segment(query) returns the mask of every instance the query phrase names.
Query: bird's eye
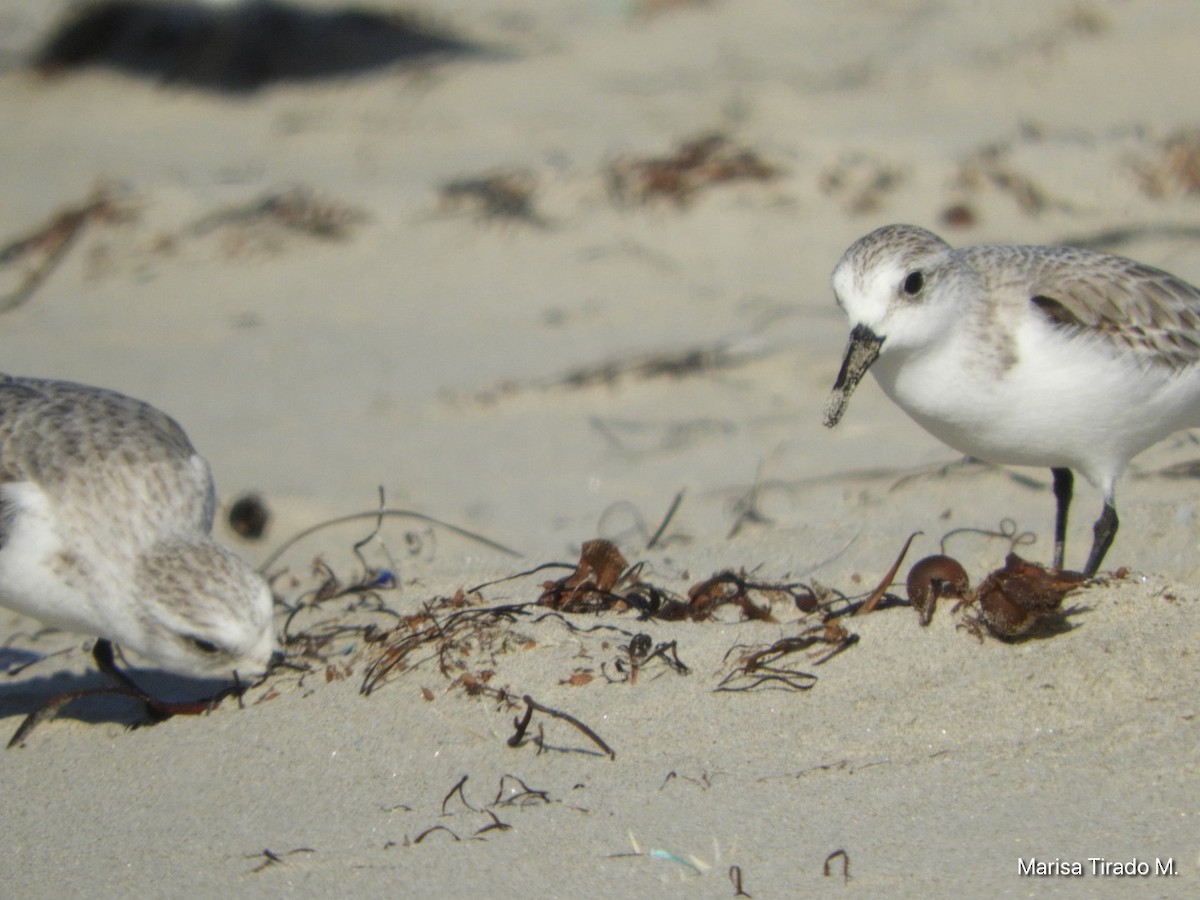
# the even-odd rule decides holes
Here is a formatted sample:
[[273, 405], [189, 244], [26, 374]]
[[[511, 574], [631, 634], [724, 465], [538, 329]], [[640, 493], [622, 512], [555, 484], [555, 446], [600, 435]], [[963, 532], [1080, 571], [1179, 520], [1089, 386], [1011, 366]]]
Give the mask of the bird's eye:
[[924, 285], [924, 275], [919, 271], [914, 271], [907, 275], [902, 285], [903, 292], [909, 296], [916, 296], [922, 289]]
[[217, 645], [209, 641], [195, 637], [187, 637], [186, 640], [191, 646], [205, 654], [215, 654], [220, 651]]

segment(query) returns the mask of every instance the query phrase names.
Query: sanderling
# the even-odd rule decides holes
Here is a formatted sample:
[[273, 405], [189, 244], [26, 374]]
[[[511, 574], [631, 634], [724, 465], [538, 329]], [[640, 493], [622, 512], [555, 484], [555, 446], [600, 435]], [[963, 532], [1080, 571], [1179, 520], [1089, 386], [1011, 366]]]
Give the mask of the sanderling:
[[175, 421], [149, 405], [114, 392], [71, 383], [0, 375], [0, 604], [52, 625], [116, 642], [165, 670], [194, 677], [255, 676], [266, 670], [275, 650], [271, 593], [263, 577], [245, 561], [210, 539], [215, 499], [210, 469]]
[[852, 323], [850, 342], [825, 411], [825, 425], [836, 426], [859, 379], [869, 367], [886, 394], [930, 433], [960, 452], [997, 464], [1050, 466], [1057, 505], [1053, 566], [1061, 570], [1074, 469], [1102, 491], [1104, 500], [1084, 574], [1096, 573], [1118, 530], [1113, 484], [1133, 456], [1177, 430], [1200, 425], [1200, 290], [1167, 273], [1127, 259], [1091, 251], [1056, 247], [991, 245], [955, 249], [927, 230], [894, 224], [876, 230], [851, 245], [831, 275], [836, 299]]

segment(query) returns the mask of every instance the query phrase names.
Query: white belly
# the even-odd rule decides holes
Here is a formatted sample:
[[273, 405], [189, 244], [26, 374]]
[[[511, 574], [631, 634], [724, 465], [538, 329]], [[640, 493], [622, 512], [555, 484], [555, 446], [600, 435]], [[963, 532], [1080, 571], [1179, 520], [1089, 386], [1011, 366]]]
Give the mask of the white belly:
[[973, 358], [961, 346], [894, 359], [882, 354], [872, 369], [884, 391], [930, 433], [958, 451], [993, 463], [1074, 468], [1098, 486], [1115, 480], [1131, 457], [1175, 431], [1200, 425], [1200, 371], [1173, 373], [1164, 367], [1144, 368], [1131, 356], [1114, 356], [1108, 345], [1095, 341], [1064, 341], [1055, 334], [1047, 341], [1041, 334], [1025, 335], [1015, 363], [1007, 368], [993, 360]]
[[0, 604], [53, 626], [80, 633], [108, 635], [115, 630], [112, 611], [105, 612], [97, 601], [113, 580], [113, 571], [121, 562], [111, 556], [88, 554], [90, 562], [99, 560], [104, 569], [96, 571], [82, 571], [71, 565], [73, 552], [78, 548], [86, 553], [88, 549], [65, 546], [60, 537], [50, 503], [43, 492], [32, 483], [9, 483], [0, 488], [10, 520], [0, 556]]

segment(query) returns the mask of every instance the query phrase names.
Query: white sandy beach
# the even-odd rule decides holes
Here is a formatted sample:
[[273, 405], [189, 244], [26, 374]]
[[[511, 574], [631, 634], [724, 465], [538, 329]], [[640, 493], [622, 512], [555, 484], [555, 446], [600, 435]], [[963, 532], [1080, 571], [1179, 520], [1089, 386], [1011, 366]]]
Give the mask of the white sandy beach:
[[[0, 318], [0, 371], [100, 384], [152, 402], [178, 419], [212, 465], [223, 504], [253, 489], [273, 512], [262, 541], [218, 534], [256, 565], [300, 529], [385, 502], [467, 528], [520, 552], [519, 559], [418, 520], [387, 519], [357, 559], [351, 547], [374, 529], [369, 519], [316, 532], [270, 567], [282, 603], [311, 599], [318, 557], [347, 585], [368, 565], [395, 572], [399, 585], [377, 596], [405, 618], [466, 588], [550, 562], [574, 563], [584, 540], [611, 538], [651, 583], [677, 593], [723, 569], [862, 596], [881, 579], [910, 533], [921, 531], [900, 574], [954, 529], [1031, 532], [1020, 554], [1048, 562], [1053, 510], [1049, 472], [964, 464], [864, 381], [836, 431], [820, 424], [849, 330], [827, 281], [850, 242], [880, 224], [911, 221], [960, 242], [1091, 243], [1200, 281], [1200, 125], [1190, 88], [1200, 10], [1194, 3], [866, 3], [453, 0], [422, 10], [458, 36], [504, 52], [224, 93], [93, 67], [45, 76], [22, 67], [69, 3], [12, 2], [0, 18], [0, 247], [106, 189], [111, 215], [90, 218], [36, 291]], [[283, 676], [210, 713], [128, 731], [139, 710], [123, 700], [79, 701], [0, 758], [0, 874], [8, 896], [259, 896], [734, 897], [733, 865], [756, 899], [818, 893], [866, 896], [1192, 896], [1200, 883], [1199, 703], [1194, 692], [1200, 570], [1196, 437], [1182, 432], [1137, 458], [1117, 489], [1122, 526], [1105, 565], [1131, 574], [1070, 597], [1072, 631], [1022, 642], [976, 641], [943, 606], [927, 630], [901, 605], [844, 621], [859, 641], [822, 665], [800, 653], [797, 666], [818, 676], [809, 691], [716, 692], [737, 644], [767, 645], [813, 624], [777, 599], [774, 623], [746, 620], [730, 605], [706, 622], [639, 621], [633, 612], [500, 623], [450, 655], [488, 685], [574, 715], [616, 751], [612, 760], [568, 722], [537, 714], [521, 747], [506, 745], [519, 714], [440, 672], [433, 643], [367, 697], [359, 689], [385, 644], [340, 632], [307, 677]], [[616, 200], [605, 173], [717, 131], [776, 174], [705, 185], [685, 199]], [[34, 622], [0, 610], [0, 644], [49, 656], [0, 683], [0, 733], [55, 693], [99, 685], [84, 636], [41, 633]], [[438, 193], [445, 184], [504, 172], [532, 186], [532, 215], [507, 219]], [[264, 197], [299, 188], [336, 226], [333, 238], [252, 213]], [[632, 633], [675, 644], [688, 675], [656, 662], [631, 683], [609, 682]], [[349, 595], [300, 615], [296, 627], [406, 623]], [[977, 581], [1004, 562], [1010, 540], [960, 531], [946, 545]], [[533, 603], [561, 568], [482, 589], [485, 605]], [[1067, 559], [1081, 566], [1101, 497], [1079, 483]], [[1090, 858], [1173, 862], [1176, 876], [1092, 876]], [[1083, 877], [1021, 877], [1019, 859], [1084, 863]], [[658, 369], [696, 349], [708, 363], [673, 376]], [[0, 264], [0, 290], [12, 291], [29, 261]], [[679, 491], [685, 497], [655, 547], [645, 547]]]

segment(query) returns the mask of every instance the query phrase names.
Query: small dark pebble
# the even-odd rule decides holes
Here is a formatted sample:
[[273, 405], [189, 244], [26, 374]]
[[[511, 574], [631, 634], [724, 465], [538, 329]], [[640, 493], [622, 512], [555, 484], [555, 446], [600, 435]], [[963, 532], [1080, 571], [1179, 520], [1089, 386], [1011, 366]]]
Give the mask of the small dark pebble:
[[259, 494], [250, 493], [242, 496], [231, 505], [228, 516], [229, 525], [241, 537], [252, 540], [256, 540], [262, 537], [269, 521], [271, 515]]

